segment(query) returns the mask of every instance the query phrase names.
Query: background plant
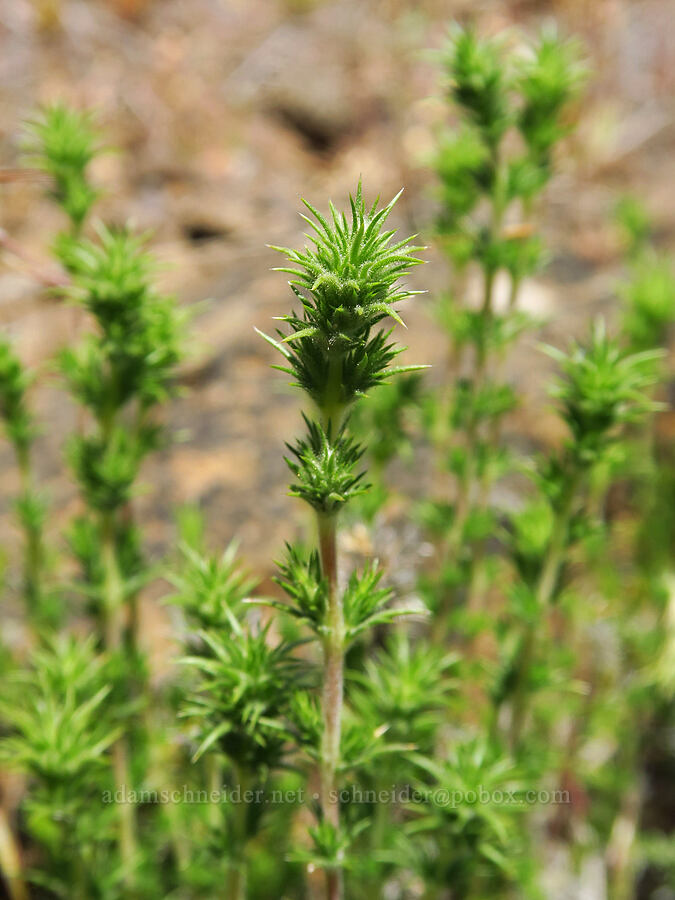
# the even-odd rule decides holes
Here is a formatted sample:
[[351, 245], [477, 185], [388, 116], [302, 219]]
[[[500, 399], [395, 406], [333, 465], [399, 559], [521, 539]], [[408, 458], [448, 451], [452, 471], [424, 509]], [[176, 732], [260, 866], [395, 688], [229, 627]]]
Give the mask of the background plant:
[[[472, 29], [453, 28], [443, 58], [449, 99], [460, 119], [458, 126], [442, 135], [434, 165], [440, 182], [437, 230], [439, 244], [456, 271], [476, 276], [480, 286], [480, 302], [468, 304], [465, 296], [466, 280], [437, 300], [436, 314], [449, 339], [450, 370], [457, 374], [427, 401], [428, 428], [434, 439], [441, 471], [454, 475], [455, 495], [450, 506], [445, 496], [425, 513], [441, 525], [438, 581], [428, 600], [438, 606], [436, 629], [440, 635], [455, 597], [466, 594], [468, 609], [479, 610], [490, 579], [484, 561], [486, 542], [497, 521], [489, 503], [493, 485], [511, 466], [501, 440], [502, 422], [518, 401], [511, 386], [503, 382], [504, 355], [532, 321], [517, 305], [521, 284], [543, 266], [547, 254], [534, 225], [538, 203], [554, 169], [556, 148], [570, 129], [569, 107], [579, 88], [583, 73], [576, 43], [559, 38], [553, 31], [543, 32], [536, 43], [508, 49], [504, 38], [481, 39]], [[497, 305], [497, 288], [505, 288], [506, 303]]]
[[[142, 459], [158, 445], [162, 426], [155, 413], [172, 391], [173, 372], [180, 356], [178, 335], [183, 322], [171, 298], [159, 294], [151, 283], [154, 267], [140, 240], [126, 230], [96, 226], [94, 239], [84, 236], [86, 221], [97, 193], [88, 180], [87, 167], [97, 153], [98, 141], [91, 117], [58, 105], [44, 108], [29, 128], [30, 162], [52, 178], [52, 197], [65, 213], [70, 226], [56, 237], [54, 253], [69, 275], [59, 293], [91, 314], [96, 330], [76, 340], [62, 355], [59, 363], [72, 394], [85, 410], [67, 452], [82, 493], [85, 510], [73, 525], [70, 547], [81, 564], [82, 577], [77, 593], [85, 596], [97, 628], [97, 645], [110, 653], [99, 700], [80, 694], [43, 697], [43, 682], [29, 681], [26, 691], [34, 694], [35, 715], [47, 704], [57, 724], [41, 738], [38, 729], [8, 715], [8, 726], [21, 729], [24, 749], [17, 759], [28, 772], [40, 756], [54, 755], [56, 765], [77, 748], [67, 742], [70, 729], [90, 728], [105, 695], [115, 741], [92, 743], [100, 755], [98, 780], [92, 777], [78, 795], [75, 780], [67, 797], [62, 790], [43, 790], [40, 795], [40, 820], [60, 821], [63, 804], [80, 806], [82, 822], [57, 839], [37, 825], [32, 834], [51, 860], [49, 867], [59, 875], [50, 890], [64, 891], [56, 882], [75, 878], [81, 896], [108, 896], [132, 889], [140, 894], [158, 889], [144, 864], [148, 861], [138, 849], [135, 805], [120, 798], [107, 808], [91, 802], [95, 785], [100, 787], [112, 773], [118, 795], [140, 784], [148, 769], [148, 742], [139, 713], [146, 703], [131, 698], [146, 693], [143, 653], [138, 640], [137, 595], [149, 572], [142, 558], [140, 535], [130, 505]], [[4, 352], [3, 406], [9, 434], [15, 445], [24, 488], [21, 511], [26, 533], [26, 590], [34, 605], [43, 574], [42, 511], [33, 500], [29, 451], [34, 428], [24, 395], [29, 378], [9, 351]], [[40, 625], [71, 622], [76, 609], [73, 593], [62, 581], [50, 593], [51, 618], [39, 609], [33, 616]], [[110, 837], [118, 840], [120, 859], [111, 858], [109, 867], [74, 859], [73, 842], [83, 841], [90, 849], [85, 854], [110, 854]], [[66, 686], [77, 674], [66, 652], [55, 655], [49, 665]], [[39, 634], [51, 647], [56, 642], [48, 627]], [[161, 844], [163, 838], [161, 827], [154, 829]], [[85, 880], [81, 868], [92, 867]], [[69, 771], [64, 761], [63, 780]]]

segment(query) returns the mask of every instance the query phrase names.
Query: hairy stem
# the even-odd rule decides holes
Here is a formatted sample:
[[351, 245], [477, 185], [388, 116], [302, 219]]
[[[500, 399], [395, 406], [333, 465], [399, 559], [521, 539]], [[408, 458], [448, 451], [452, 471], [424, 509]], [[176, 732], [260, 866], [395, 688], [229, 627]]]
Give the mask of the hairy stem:
[[342, 388], [344, 357], [344, 353], [332, 351], [328, 357], [328, 363], [329, 369], [326, 389], [320, 405], [321, 418], [324, 429], [330, 428], [334, 436], [340, 429], [345, 412], [345, 406], [342, 396]]
[[[320, 773], [321, 791], [320, 799], [323, 816], [337, 831], [340, 819], [336, 774], [340, 759], [340, 746], [344, 680], [344, 612], [338, 584], [337, 545], [337, 516], [318, 516], [319, 544], [322, 572], [328, 583], [327, 614], [326, 620], [327, 632], [323, 642], [324, 666], [322, 705], [323, 729], [322, 737]], [[328, 870], [326, 874], [327, 900], [339, 900], [342, 896], [342, 879], [339, 870]]]

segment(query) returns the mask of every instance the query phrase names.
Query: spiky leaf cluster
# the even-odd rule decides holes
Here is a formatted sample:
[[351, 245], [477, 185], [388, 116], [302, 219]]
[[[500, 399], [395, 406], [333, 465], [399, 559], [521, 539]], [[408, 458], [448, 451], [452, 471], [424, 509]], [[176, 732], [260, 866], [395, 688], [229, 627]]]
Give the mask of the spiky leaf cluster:
[[[337, 768], [341, 773], [351, 773], [355, 778], [378, 771], [385, 757], [396, 757], [415, 748], [408, 742], [395, 742], [389, 739], [387, 724], [383, 723], [379, 711], [370, 708], [366, 711], [364, 707], [355, 704], [344, 709], [339, 762]], [[289, 717], [291, 732], [298, 745], [302, 747], [309, 758], [316, 761], [320, 759], [320, 744], [323, 727], [321, 708], [317, 694], [299, 690], [294, 696], [290, 706]]]
[[26, 370], [6, 339], [0, 339], [0, 426], [4, 425], [5, 432], [14, 449], [19, 471], [20, 493], [15, 502], [16, 513], [24, 534], [23, 585], [24, 596], [31, 615], [40, 618], [43, 622], [54, 621], [57, 605], [53, 604], [47, 608], [45, 591], [41, 576], [46, 556], [42, 535], [47, 509], [46, 495], [35, 487], [31, 463], [31, 449], [37, 430], [32, 413], [28, 405], [27, 392], [32, 380], [31, 374]]
[[150, 282], [155, 267], [152, 258], [144, 249], [144, 241], [126, 229], [116, 230], [100, 226], [98, 241], [81, 240], [72, 251], [73, 283], [68, 292], [69, 297], [87, 309], [94, 317], [100, 329], [100, 335], [89, 339], [76, 351], [70, 350], [63, 355], [63, 369], [78, 399], [90, 408], [111, 414], [121, 408], [134, 396], [144, 408], [163, 401], [170, 391], [174, 369], [181, 357], [181, 328], [185, 318], [176, 308], [174, 298], [157, 293]]
[[351, 643], [368, 629], [380, 624], [388, 623], [400, 615], [404, 615], [407, 611], [389, 607], [393, 594], [392, 589], [380, 587], [383, 571], [373, 562], [361, 572], [351, 572], [343, 597], [345, 632], [345, 641], [347, 645]]
[[435, 863], [426, 874], [428, 881], [444, 884], [451, 883], [464, 892], [470, 884], [513, 876], [515, 867], [513, 855], [522, 850], [522, 834], [518, 821], [526, 808], [522, 797], [523, 782], [512, 761], [495, 746], [482, 738], [455, 743], [447, 760], [438, 761], [419, 756], [417, 761], [421, 770], [427, 777], [420, 781], [418, 789], [424, 800], [411, 806], [419, 817], [410, 828], [416, 838], [436, 834], [442, 844]]
[[629, 280], [621, 287], [620, 292], [624, 306], [623, 328], [635, 349], [645, 349], [664, 345], [667, 341], [669, 330], [675, 321], [675, 275], [671, 260], [645, 254], [634, 263]]
[[374, 718], [365, 718], [362, 711], [348, 703], [344, 709], [343, 731], [341, 743], [341, 755], [338, 770], [351, 776], [357, 785], [366, 775], [370, 780], [374, 773], [389, 771], [388, 763], [402, 760], [415, 749], [410, 741], [395, 742], [389, 734], [386, 725], [378, 713]]
[[[544, 32], [522, 61], [514, 65], [514, 55], [507, 55], [503, 40], [479, 37], [472, 29], [453, 28], [445, 54], [445, 66], [450, 80], [450, 95], [464, 116], [460, 127], [441, 138], [435, 165], [441, 184], [442, 207], [438, 224], [448, 252], [458, 266], [475, 260], [491, 271], [506, 269], [515, 279], [527, 276], [543, 264], [541, 243], [527, 229], [500, 233], [495, 227], [515, 200], [528, 207], [550, 178], [552, 149], [567, 131], [563, 117], [584, 76], [575, 42], [561, 40], [554, 32]], [[488, 197], [493, 207], [492, 222], [487, 221], [480, 201]], [[520, 136], [521, 150], [512, 149], [508, 139], [515, 129]]]
[[307, 428], [307, 436], [299, 439], [294, 445], [287, 445], [295, 459], [285, 458], [287, 465], [297, 480], [290, 488], [290, 493], [302, 499], [323, 515], [333, 515], [351, 498], [367, 490], [367, 485], [363, 484], [364, 472], [355, 472], [355, 468], [365, 451], [342, 428], [334, 439], [330, 425], [327, 431], [319, 424], [304, 417]]
[[[389, 739], [387, 723], [383, 723], [380, 713], [371, 707], [366, 711], [364, 707], [348, 705], [344, 710], [338, 770], [342, 773], [350, 773], [357, 778], [376, 772], [387, 757], [400, 758], [400, 754], [407, 753], [414, 748], [409, 742], [395, 742]], [[300, 690], [294, 696], [290, 705], [289, 718], [291, 732], [298, 745], [302, 747], [309, 758], [316, 761], [320, 759], [319, 749], [323, 727], [321, 708], [316, 694]]]
[[283, 756], [286, 733], [285, 718], [291, 694], [298, 686], [298, 662], [293, 653], [293, 646], [286, 643], [271, 645], [268, 626], [255, 631], [238, 626], [234, 629], [203, 631], [198, 634], [207, 648], [204, 655], [186, 657], [182, 663], [191, 666], [198, 676], [197, 689], [183, 714], [195, 720], [199, 728], [200, 744], [194, 757], [198, 757], [213, 747], [249, 771], [258, 772], [278, 766]]
[[54, 182], [53, 197], [68, 216], [76, 230], [81, 227], [99, 193], [88, 182], [87, 170], [90, 163], [99, 151], [98, 137], [90, 114], [74, 110], [58, 102], [44, 107], [33, 121], [28, 123], [26, 147], [30, 162], [50, 175]]
[[636, 421], [657, 407], [650, 397], [648, 390], [658, 379], [658, 361], [664, 355], [660, 350], [654, 350], [632, 353], [622, 348], [618, 342], [607, 334], [603, 320], [594, 323], [589, 340], [584, 345], [574, 341], [567, 353], [552, 348], [548, 351], [558, 363], [562, 373], [553, 388], [553, 394], [559, 401], [561, 412], [572, 434], [574, 452], [582, 459], [591, 460], [615, 437], [620, 426]]
[[445, 63], [450, 80], [450, 88], [453, 98], [467, 113], [473, 123], [485, 135], [490, 148], [496, 147], [510, 123], [511, 117], [509, 106], [508, 85], [502, 59], [502, 42], [497, 39], [482, 40], [471, 30], [456, 26], [451, 30]]
[[305, 623], [316, 635], [325, 633], [324, 623], [327, 600], [327, 583], [322, 574], [318, 551], [314, 550], [307, 554], [302, 552], [299, 548], [286, 544], [286, 558], [278, 564], [279, 576], [274, 579], [290, 599], [291, 604], [270, 603]]
[[183, 565], [181, 570], [170, 578], [177, 591], [167, 599], [182, 608], [193, 626], [203, 630], [216, 629], [231, 629], [236, 623], [243, 601], [249, 597], [256, 584], [243, 569], [237, 557], [237, 544], [232, 541], [220, 556], [205, 554], [190, 546], [183, 545]]
[[433, 738], [441, 722], [456, 683], [453, 676], [458, 664], [458, 657], [444, 648], [423, 643], [414, 645], [408, 635], [398, 632], [387, 641], [384, 647], [366, 661], [362, 672], [352, 672], [350, 676], [359, 688], [350, 694], [352, 705], [365, 722], [377, 722], [379, 728], [384, 731], [387, 741], [413, 744], [420, 752], [431, 752]]
[[652, 229], [652, 225], [648, 211], [639, 199], [628, 194], [622, 196], [617, 202], [614, 212], [615, 218], [623, 244], [629, 257], [634, 257], [643, 253], [647, 246]]
[[[80, 567], [83, 577], [81, 587], [85, 594], [99, 596], [106, 576], [101, 555], [102, 527], [98, 518], [83, 515], [75, 518], [67, 534], [71, 550]], [[116, 559], [127, 588], [131, 590], [139, 586], [146, 573], [143, 566], [142, 553], [142, 539], [140, 529], [127, 521], [115, 521], [110, 524]]]
[[301, 312], [280, 317], [291, 329], [290, 335], [279, 332], [280, 342], [269, 339], [285, 357], [287, 364], [281, 368], [291, 374], [322, 410], [331, 405], [343, 410], [357, 397], [384, 379], [387, 368], [400, 351], [386, 341], [390, 332], [374, 331], [376, 325], [388, 316], [400, 321], [395, 305], [415, 293], [402, 286], [399, 280], [421, 261], [414, 254], [419, 249], [406, 240], [391, 244], [396, 230], [383, 230], [397, 197], [382, 209], [377, 210], [377, 202], [368, 210], [365, 205], [360, 183], [355, 196], [350, 196], [351, 216], [340, 213], [331, 203], [329, 219], [304, 201], [313, 218], [303, 216], [315, 233], [307, 237], [314, 243], [300, 251], [284, 248], [275, 248], [286, 254], [291, 265], [279, 269], [293, 275], [291, 285], [302, 306]]
[[107, 661], [95, 654], [95, 640], [61, 636], [50, 639], [30, 656], [29, 667], [15, 673], [6, 681], [1, 704], [1, 714], [10, 731], [0, 744], [0, 755], [7, 764], [29, 776], [30, 789], [22, 804], [22, 818], [33, 848], [39, 855], [39, 868], [26, 873], [39, 889], [46, 888], [55, 896], [103, 897], [120, 895], [120, 869], [115, 847], [118, 814], [115, 804], [104, 801], [106, 793], [112, 795], [113, 785], [109, 749], [121, 734], [114, 724]]
[[95, 433], [89, 436], [75, 436], [71, 442], [69, 450], [70, 461], [77, 480], [90, 507], [101, 512], [112, 512], [128, 502], [144, 455], [152, 445], [152, 441], [146, 442], [119, 425], [106, 434]]
[[512, 515], [510, 521], [509, 547], [511, 556], [522, 579], [528, 584], [533, 584], [540, 573], [542, 560], [549, 543], [554, 525], [554, 510], [547, 496], [539, 496], [528, 503], [520, 510]]
[[299, 690], [294, 692], [289, 701], [288, 719], [290, 732], [299, 748], [300, 746], [311, 760], [318, 761], [320, 755], [319, 750], [323, 726], [319, 699], [316, 693], [305, 690]]
[[490, 162], [489, 148], [474, 129], [465, 128], [454, 134], [446, 134], [442, 136], [435, 163], [436, 172], [441, 182], [441, 197], [443, 209], [448, 211], [453, 220], [469, 213], [476, 204], [481, 192], [490, 188], [493, 178], [493, 168]]
[[470, 421], [476, 423], [497, 418], [505, 414], [515, 408], [517, 401], [516, 395], [510, 385], [487, 381], [477, 390], [469, 380], [459, 379], [456, 386], [456, 395], [455, 402], [451, 415], [451, 421], [454, 428], [465, 428]]
[[3, 339], [0, 342], [0, 417], [3, 421], [9, 439], [19, 453], [26, 453], [34, 434], [34, 424], [26, 402], [26, 392], [30, 383], [29, 376], [7, 340]]
[[322, 820], [314, 827], [309, 827], [309, 834], [311, 841], [311, 846], [307, 848], [296, 848], [291, 855], [292, 860], [312, 868], [318, 868], [325, 871], [338, 871], [348, 869], [352, 866], [352, 858], [348, 852], [359, 832], [368, 824], [362, 822], [359, 827], [350, 830], [345, 828], [339, 829], [326, 820]]
[[565, 108], [577, 93], [585, 77], [585, 69], [580, 63], [580, 49], [575, 41], [562, 41], [553, 29], [543, 33], [532, 54], [523, 62], [517, 75], [516, 85], [523, 101], [517, 117], [517, 125], [532, 155], [534, 161], [545, 167], [549, 166], [551, 149], [566, 131], [562, 118]]
[[12, 732], [1, 744], [3, 759], [39, 780], [43, 786], [68, 785], [73, 796], [86, 803], [87, 790], [97, 783], [97, 775], [107, 764], [105, 752], [119, 735], [105, 712], [105, 701], [112, 687], [104, 681], [101, 659], [94, 656], [94, 641], [56, 640], [48, 648], [35, 652], [30, 669], [18, 671], [3, 701], [3, 718], [12, 726]]
[[[304, 623], [318, 636], [325, 636], [328, 632], [325, 622], [327, 598], [327, 582], [323, 575], [318, 552], [314, 551], [307, 555], [288, 544], [286, 560], [279, 564], [280, 576], [275, 580], [292, 601], [290, 605], [271, 601], [265, 602], [290, 614]], [[377, 625], [386, 623], [408, 611], [387, 606], [392, 598], [392, 590], [380, 586], [382, 572], [375, 563], [366, 567], [362, 573], [352, 572], [343, 593], [344, 637], [345, 648], [367, 630]]]

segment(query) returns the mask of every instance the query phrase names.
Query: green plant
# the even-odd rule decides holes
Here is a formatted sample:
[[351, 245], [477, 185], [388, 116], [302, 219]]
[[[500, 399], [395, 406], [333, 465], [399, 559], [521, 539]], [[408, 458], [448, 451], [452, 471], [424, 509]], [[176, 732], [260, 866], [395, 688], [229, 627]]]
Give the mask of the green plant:
[[78, 236], [98, 196], [98, 190], [89, 182], [87, 170], [90, 164], [100, 151], [98, 135], [91, 114], [77, 111], [61, 103], [44, 106], [35, 118], [27, 123], [25, 146], [27, 159], [32, 165], [46, 173], [52, 180], [51, 195], [69, 219], [71, 235]]
[[39, 627], [58, 618], [58, 612], [54, 607], [44, 583], [46, 555], [43, 533], [46, 504], [45, 499], [36, 488], [31, 461], [31, 453], [36, 432], [34, 419], [29, 407], [27, 395], [32, 377], [23, 367], [8, 341], [3, 339], [0, 343], [0, 416], [4, 423], [7, 436], [13, 447], [20, 475], [20, 493], [16, 505], [17, 514], [24, 534], [23, 583], [22, 588], [29, 618], [35, 626]]
[[[143, 676], [142, 650], [139, 646], [137, 600], [139, 586], [145, 576], [139, 534], [129, 510], [143, 458], [160, 444], [161, 428], [153, 413], [171, 392], [173, 373], [181, 354], [180, 331], [183, 319], [172, 298], [156, 293], [150, 281], [153, 265], [141, 242], [127, 230], [114, 231], [101, 226], [97, 242], [83, 239], [68, 246], [68, 264], [73, 278], [67, 296], [87, 310], [97, 325], [97, 333], [85, 336], [78, 347], [65, 350], [60, 361], [71, 392], [88, 413], [89, 426], [71, 439], [69, 456], [87, 511], [76, 523], [71, 544], [81, 560], [83, 575], [94, 578], [86, 587], [94, 603], [104, 644], [110, 652], [120, 654], [125, 674], [123, 692], [128, 694]], [[120, 840], [126, 865], [132, 871], [137, 850], [134, 806], [122, 803]], [[116, 777], [120, 786], [131, 782], [127, 744], [121, 737], [114, 748]]]
[[380, 575], [374, 568], [351, 576], [346, 587], [340, 583], [338, 553], [338, 518], [342, 508], [365, 488], [358, 464], [363, 451], [348, 434], [350, 406], [361, 396], [393, 374], [412, 370], [391, 365], [400, 350], [388, 341], [391, 331], [377, 326], [388, 316], [400, 321], [394, 305], [413, 294], [398, 282], [419, 261], [409, 240], [392, 243], [394, 230], [383, 230], [396, 199], [378, 211], [376, 204], [366, 209], [360, 184], [355, 196], [350, 197], [350, 216], [338, 212], [331, 203], [329, 220], [307, 202], [312, 244], [301, 251], [280, 248], [292, 265], [280, 269], [292, 274], [291, 287], [301, 305], [301, 311], [281, 317], [289, 331], [278, 331], [279, 339], [266, 338], [285, 357], [281, 369], [292, 376], [313, 403], [316, 420], [305, 415], [307, 435], [290, 448], [294, 458], [286, 460], [295, 479], [290, 491], [315, 509], [319, 551], [304, 559], [292, 549], [280, 582], [292, 602], [290, 612], [306, 622], [320, 641], [323, 652], [321, 718], [313, 727], [319, 746], [313, 749], [319, 765], [321, 820], [314, 835], [316, 864], [326, 870], [326, 896], [333, 900], [343, 896], [343, 870], [347, 862], [348, 834], [341, 822], [339, 799], [340, 774], [344, 769], [343, 705], [345, 656], [349, 646], [365, 629], [392, 618], [396, 611], [387, 608], [389, 591], [377, 589]]
[[522, 579], [519, 600], [527, 614], [523, 633], [498, 691], [498, 707], [508, 696], [512, 700], [510, 734], [512, 744], [517, 747], [521, 738], [536, 639], [541, 627], [541, 615], [552, 602], [561, 587], [560, 575], [574, 537], [573, 526], [578, 504], [588, 490], [588, 480], [594, 467], [602, 463], [614, 442], [621, 438], [627, 425], [637, 422], [659, 407], [650, 399], [648, 389], [659, 380], [657, 363], [663, 354], [658, 350], [629, 353], [607, 335], [602, 321], [597, 321], [586, 344], [573, 343], [568, 354], [549, 348], [550, 352], [559, 363], [561, 374], [552, 391], [558, 401], [561, 415], [569, 430], [570, 437], [561, 455], [545, 460], [536, 475], [539, 492], [532, 505], [515, 517], [513, 533], [514, 560]]
[[[189, 719], [195, 729], [196, 743], [192, 761], [206, 758], [208, 779], [212, 789], [221, 790], [223, 773], [229, 768], [233, 786], [243, 794], [267, 791], [275, 774], [286, 763], [288, 734], [287, 719], [293, 692], [302, 686], [298, 660], [293, 656], [294, 645], [284, 642], [272, 644], [269, 626], [253, 626], [245, 621], [246, 603], [255, 584], [243, 571], [236, 557], [236, 545], [231, 544], [221, 556], [215, 557], [205, 553], [202, 536], [196, 542], [184, 544], [184, 563], [174, 582], [178, 590], [170, 600], [181, 606], [193, 631], [189, 632], [188, 655], [181, 660], [194, 677], [191, 690], [184, 701], [181, 714]], [[236, 899], [244, 896], [247, 888], [249, 843], [261, 825], [262, 805], [255, 805], [243, 797], [222, 812], [214, 805], [213, 826], [221, 831], [213, 836], [226, 864], [227, 896]]]
[[[544, 32], [534, 46], [507, 54], [504, 40], [480, 38], [473, 30], [454, 27], [443, 57], [450, 98], [461, 119], [459, 127], [441, 136], [434, 166], [440, 182], [437, 229], [439, 245], [458, 271], [478, 274], [481, 298], [474, 306], [452, 292], [438, 298], [437, 316], [449, 339], [452, 354], [449, 369], [457, 373], [454, 385], [447, 383], [427, 400], [427, 426], [434, 438], [440, 468], [453, 474], [457, 491], [450, 510], [441, 499], [448, 520], [440, 546], [440, 582], [447, 586], [438, 592], [436, 632], [443, 635], [454, 597], [465, 591], [470, 609], [478, 610], [487, 588], [488, 574], [484, 564], [486, 537], [495, 528], [495, 517], [489, 505], [491, 487], [510, 465], [500, 444], [503, 420], [518, 401], [511, 387], [501, 382], [505, 352], [531, 322], [517, 307], [521, 284], [544, 264], [546, 253], [533, 225], [537, 202], [553, 172], [556, 147], [570, 128], [566, 114], [584, 76], [575, 42], [561, 40], [554, 32]], [[508, 282], [506, 305], [502, 310], [495, 305], [499, 278]]]
[[[363, 740], [364, 726], [356, 710], [343, 710], [344, 674], [346, 652], [372, 628], [390, 621], [401, 612], [390, 606], [391, 592], [380, 585], [382, 574], [374, 564], [340, 582], [338, 571], [337, 523], [342, 508], [367, 489], [359, 462], [364, 452], [349, 433], [349, 415], [356, 400], [388, 376], [412, 369], [390, 365], [401, 350], [388, 341], [391, 331], [377, 326], [389, 315], [398, 317], [393, 305], [412, 293], [399, 286], [399, 278], [418, 261], [409, 242], [391, 243], [394, 232], [383, 229], [392, 207], [366, 209], [360, 188], [350, 200], [350, 219], [331, 206], [330, 222], [313, 208], [314, 247], [301, 251], [283, 250], [298, 268], [284, 268], [295, 276], [291, 285], [302, 311], [282, 317], [291, 332], [267, 339], [284, 356], [282, 370], [293, 376], [314, 404], [304, 417], [307, 434], [288, 446], [287, 464], [294, 478], [289, 491], [315, 510], [319, 547], [308, 553], [290, 544], [276, 580], [288, 601], [255, 601], [290, 615], [289, 631], [303, 625], [322, 648], [320, 668], [298, 653], [299, 641], [272, 640], [271, 626], [258, 624], [247, 596], [253, 585], [239, 570], [232, 546], [220, 559], [205, 554], [201, 537], [185, 545], [185, 562], [174, 599], [185, 611], [194, 631], [186, 663], [197, 678], [183, 712], [196, 728], [198, 742], [194, 758], [210, 757], [217, 772], [228, 771], [237, 787], [257, 792], [269, 786], [290, 757], [319, 769], [318, 825], [309, 832], [313, 848], [294, 848], [292, 859], [325, 869], [327, 897], [342, 897], [344, 871], [350, 869], [350, 843], [363, 826], [341, 821], [339, 794], [341, 778], [399, 745], [381, 746], [381, 740]], [[243, 898], [251, 878], [251, 848], [262, 825], [261, 808], [255, 804], [229, 810], [220, 822], [227, 839], [228, 897]]]
[[101, 804], [102, 792], [112, 788], [109, 748], [120, 738], [121, 729], [111, 709], [108, 663], [98, 656], [92, 639], [81, 642], [59, 637], [34, 653], [30, 667], [15, 672], [3, 697], [1, 715], [11, 730], [1, 745], [2, 758], [9, 765], [27, 773], [31, 780], [31, 789], [26, 806], [27, 824], [32, 837], [43, 848], [45, 855], [41, 867], [29, 873], [31, 880], [59, 897], [89, 898], [107, 896], [120, 877], [112, 850], [115, 837], [115, 808]]
[[[600, 541], [596, 539], [590, 547], [589, 563], [600, 597], [615, 597], [607, 629], [618, 650], [617, 657], [595, 662], [596, 679], [612, 680], [587, 703], [588, 730], [595, 740], [606, 740], [611, 748], [611, 763], [604, 774], [590, 765], [584, 772], [598, 812], [594, 823], [606, 843], [605, 858], [610, 896], [622, 899], [631, 895], [646, 865], [651, 865], [650, 878], [667, 884], [670, 870], [665, 858], [660, 866], [648, 854], [642, 855], [641, 819], [648, 816], [646, 800], [649, 790], [636, 773], [653, 765], [650, 759], [661, 756], [661, 769], [666, 772], [673, 761], [665, 735], [673, 720], [672, 637], [673, 619], [672, 562], [675, 533], [671, 511], [673, 498], [672, 449], [662, 426], [669, 420], [668, 394], [661, 385], [654, 395], [662, 403], [647, 430], [633, 429], [617, 454], [604, 467], [594, 489], [600, 495], [611, 478], [617, 479], [632, 498], [629, 509], [615, 521], [609, 521]], [[627, 272], [618, 292], [623, 304], [622, 340], [628, 348], [642, 353], [646, 348], [668, 348], [675, 314], [675, 285], [671, 261], [652, 246], [650, 216], [636, 199], [623, 197], [616, 214], [623, 233]], [[658, 833], [647, 830], [646, 845], [659, 844]], [[667, 384], [669, 363], [666, 355], [663, 367]], [[619, 564], [622, 559], [630, 563], [620, 571]]]
[[[70, 228], [58, 235], [53, 251], [69, 275], [58, 293], [87, 312], [95, 327], [61, 353], [60, 366], [71, 393], [84, 409], [78, 429], [69, 442], [68, 455], [83, 498], [83, 511], [71, 530], [71, 548], [81, 565], [82, 579], [78, 586], [87, 599], [96, 621], [99, 645], [106, 648], [112, 660], [107, 690], [119, 724], [111, 752], [112, 768], [118, 792], [132, 789], [147, 766], [148, 734], [139, 712], [147, 701], [131, 701], [145, 681], [143, 651], [138, 641], [137, 591], [148, 577], [139, 530], [135, 524], [131, 505], [142, 460], [159, 445], [163, 432], [156, 411], [174, 390], [174, 372], [181, 355], [180, 339], [183, 317], [172, 298], [157, 293], [152, 283], [155, 266], [143, 246], [145, 240], [134, 237], [128, 229], [110, 229], [98, 224], [94, 240], [84, 236], [86, 221], [98, 192], [88, 181], [88, 166], [99, 150], [91, 117], [58, 105], [44, 108], [29, 128], [27, 146], [31, 162], [51, 177], [51, 195], [69, 219]], [[34, 428], [23, 397], [28, 379], [16, 362], [3, 348], [5, 410], [9, 433], [16, 447], [24, 485], [21, 511], [27, 535], [26, 576], [27, 594], [36, 594], [41, 582], [44, 556], [40, 534], [42, 513], [33, 499], [28, 451]], [[138, 824], [135, 804], [123, 800], [107, 809], [107, 833], [118, 837], [122, 862], [117, 875], [129, 889], [142, 890], [138, 879], [145, 863], [137, 841]], [[65, 586], [52, 590], [61, 620], [67, 619]], [[59, 795], [45, 793], [45, 814], [58, 815]], [[69, 850], [57, 843], [48, 851], [63, 861]], [[91, 877], [103, 893], [104, 872], [97, 883], [95, 871]]]

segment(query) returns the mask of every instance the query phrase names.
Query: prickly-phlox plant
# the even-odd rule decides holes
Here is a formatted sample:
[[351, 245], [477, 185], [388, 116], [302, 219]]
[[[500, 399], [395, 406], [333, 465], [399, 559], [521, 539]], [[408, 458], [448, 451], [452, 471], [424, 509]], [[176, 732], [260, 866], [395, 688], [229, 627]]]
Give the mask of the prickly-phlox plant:
[[345, 657], [349, 645], [367, 629], [392, 618], [396, 612], [388, 607], [390, 592], [379, 587], [381, 575], [375, 567], [351, 575], [346, 585], [339, 580], [338, 527], [340, 513], [350, 500], [366, 489], [361, 460], [364, 450], [349, 433], [349, 413], [354, 402], [389, 377], [413, 368], [392, 365], [401, 350], [390, 339], [393, 330], [382, 323], [388, 318], [400, 323], [397, 304], [415, 294], [400, 281], [420, 261], [410, 240], [395, 241], [395, 231], [385, 226], [397, 198], [379, 210], [377, 203], [367, 208], [360, 183], [355, 195], [350, 197], [348, 213], [339, 212], [331, 203], [328, 218], [305, 201], [310, 216], [303, 216], [311, 229], [308, 245], [301, 251], [278, 247], [290, 264], [279, 269], [292, 274], [290, 285], [300, 308], [280, 318], [287, 330], [278, 329], [278, 338], [266, 338], [285, 357], [280, 369], [290, 375], [311, 401], [312, 411], [305, 415], [306, 435], [289, 447], [293, 456], [286, 459], [294, 479], [289, 491], [312, 507], [316, 515], [318, 548], [307, 557], [291, 547], [281, 569], [281, 585], [291, 601], [290, 611], [320, 639], [322, 655], [320, 719], [315, 723], [320, 789], [319, 823], [314, 832], [314, 863], [326, 871], [326, 896], [332, 899], [343, 896], [344, 869], [348, 866], [350, 830], [342, 818], [337, 792], [346, 763], [343, 723]]

